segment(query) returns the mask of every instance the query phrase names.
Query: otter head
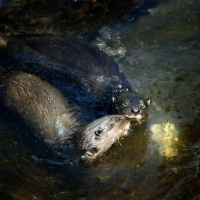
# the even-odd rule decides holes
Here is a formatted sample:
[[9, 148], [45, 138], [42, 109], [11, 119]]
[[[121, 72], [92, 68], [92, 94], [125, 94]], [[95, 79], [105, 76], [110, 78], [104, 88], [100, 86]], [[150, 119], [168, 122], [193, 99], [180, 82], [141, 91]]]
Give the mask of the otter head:
[[85, 126], [76, 133], [74, 139], [75, 137], [75, 142], [79, 150], [81, 150], [85, 153], [81, 156], [80, 160], [86, 163], [91, 163], [97, 158], [101, 156], [108, 150], [109, 150], [112, 145], [122, 137], [128, 134], [128, 132], [130, 124], [129, 120], [127, 120], [125, 116], [119, 115], [107, 115], [92, 122]]
[[147, 120], [148, 114], [148, 107], [150, 104], [150, 99], [145, 99], [144, 96], [138, 93], [134, 92], [126, 91], [122, 91], [124, 92], [117, 93], [113, 93], [112, 98], [112, 109], [114, 113], [123, 115], [129, 120], [138, 122], [140, 124], [145, 121]]

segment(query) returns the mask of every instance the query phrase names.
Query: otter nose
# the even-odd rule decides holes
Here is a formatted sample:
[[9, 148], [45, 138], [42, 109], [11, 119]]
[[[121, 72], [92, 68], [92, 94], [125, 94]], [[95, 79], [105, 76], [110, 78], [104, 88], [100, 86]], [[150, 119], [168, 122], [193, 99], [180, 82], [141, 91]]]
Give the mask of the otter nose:
[[141, 111], [139, 109], [135, 108], [130, 108], [131, 113], [137, 114]]

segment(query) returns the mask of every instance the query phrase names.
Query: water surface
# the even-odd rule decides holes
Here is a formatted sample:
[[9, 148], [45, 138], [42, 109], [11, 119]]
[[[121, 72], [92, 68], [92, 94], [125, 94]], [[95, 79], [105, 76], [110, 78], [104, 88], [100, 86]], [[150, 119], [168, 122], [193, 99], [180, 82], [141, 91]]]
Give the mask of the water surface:
[[[0, 162], [1, 166], [0, 179], [0, 195], [6, 199], [138, 199], [200, 199], [200, 174], [199, 170], [200, 152], [200, 45], [200, 27], [199, 23], [200, 17], [200, 1], [196, 0], [168, 1], [162, 0], [160, 1], [144, 2], [113, 22], [99, 29], [89, 30], [79, 36], [103, 50], [115, 59], [131, 84], [133, 89], [144, 94], [152, 100], [149, 112], [149, 118], [146, 127], [136, 127], [129, 135], [116, 145], [100, 160], [93, 165], [89, 167], [67, 162], [61, 158], [51, 156], [53, 152], [48, 151], [41, 145], [36, 145], [35, 138], [26, 138], [26, 129], [18, 124], [1, 119], [0, 124], [1, 133], [0, 138]], [[25, 142], [17, 135], [24, 135]]]

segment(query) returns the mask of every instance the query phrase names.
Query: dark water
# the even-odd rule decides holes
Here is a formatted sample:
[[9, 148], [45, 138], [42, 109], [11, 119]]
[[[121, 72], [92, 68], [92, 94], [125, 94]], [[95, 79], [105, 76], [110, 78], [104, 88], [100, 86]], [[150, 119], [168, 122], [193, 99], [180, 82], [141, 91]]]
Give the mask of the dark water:
[[146, 1], [131, 10], [113, 22], [97, 30], [88, 30], [79, 36], [102, 49], [114, 58], [121, 68], [134, 89], [153, 99], [149, 112], [149, 119], [145, 131], [139, 127], [119, 144], [114, 146], [101, 160], [96, 162], [93, 166], [87, 167], [67, 162], [61, 158], [51, 157], [53, 153], [35, 142], [35, 138], [26, 137], [26, 129], [13, 121], [8, 123], [5, 119], [0, 119], [0, 167], [0, 195], [2, 199], [145, 199], [200, 199], [200, 119], [200, 23], [200, 1], [196, 0], [168, 1], [163, 0], [159, 1]]

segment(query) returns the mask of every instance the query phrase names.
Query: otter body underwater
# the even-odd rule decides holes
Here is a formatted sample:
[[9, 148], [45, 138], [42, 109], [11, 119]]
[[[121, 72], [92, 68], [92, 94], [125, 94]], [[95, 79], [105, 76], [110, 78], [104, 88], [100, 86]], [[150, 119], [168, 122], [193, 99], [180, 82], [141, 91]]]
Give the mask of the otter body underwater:
[[[143, 95], [131, 91], [130, 85], [114, 61], [103, 52], [92, 46], [87, 44], [80, 40], [61, 37], [46, 36], [26, 38], [10, 44], [7, 50], [11, 56], [15, 65], [8, 70], [18, 72], [8, 76], [4, 76], [4, 104], [11, 110], [18, 113], [20, 117], [29, 127], [51, 141], [55, 141], [55, 138], [65, 138], [76, 132], [75, 141], [77, 147], [85, 152], [81, 160], [94, 160], [105, 153], [119, 138], [127, 135], [130, 124], [130, 121], [135, 121], [139, 124], [147, 120], [148, 112], [149, 100], [145, 99]], [[84, 128], [80, 128], [83, 124], [87, 124]], [[95, 119], [102, 116], [103, 118]], [[91, 120], [95, 120], [88, 124]]]

